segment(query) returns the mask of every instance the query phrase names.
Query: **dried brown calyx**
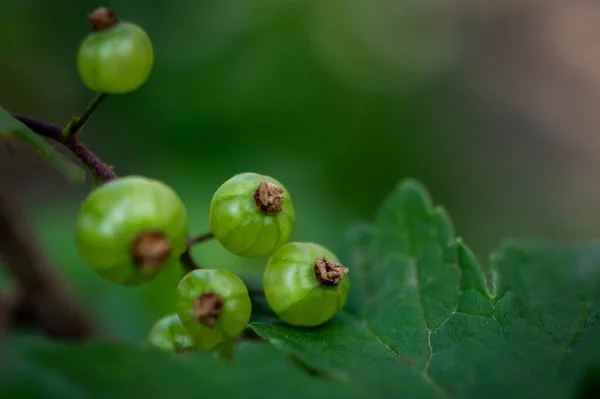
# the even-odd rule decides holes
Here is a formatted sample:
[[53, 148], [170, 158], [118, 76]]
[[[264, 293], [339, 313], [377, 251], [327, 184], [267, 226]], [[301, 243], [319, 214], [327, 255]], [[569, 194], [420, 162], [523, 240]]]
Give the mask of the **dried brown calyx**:
[[161, 268], [171, 254], [172, 248], [170, 241], [162, 232], [156, 231], [150, 231], [139, 234], [133, 242], [131, 250], [134, 261], [143, 271], [151, 272]]
[[315, 271], [316, 277], [320, 285], [325, 286], [333, 286], [340, 282], [344, 277], [348, 273], [349, 269], [338, 263], [333, 261], [326, 260], [326, 257], [320, 257], [315, 264]]
[[218, 318], [221, 313], [223, 305], [223, 299], [218, 295], [212, 292], [208, 292], [199, 297], [194, 301], [193, 314], [194, 319], [210, 328], [214, 327]]
[[283, 208], [283, 189], [272, 183], [266, 181], [262, 181], [254, 194], [254, 199], [257, 206], [260, 210], [268, 214], [272, 215], [280, 213]]
[[88, 20], [92, 25], [93, 31], [101, 31], [109, 28], [115, 25], [119, 22], [114, 12], [103, 7], [98, 7], [92, 12], [88, 16]]

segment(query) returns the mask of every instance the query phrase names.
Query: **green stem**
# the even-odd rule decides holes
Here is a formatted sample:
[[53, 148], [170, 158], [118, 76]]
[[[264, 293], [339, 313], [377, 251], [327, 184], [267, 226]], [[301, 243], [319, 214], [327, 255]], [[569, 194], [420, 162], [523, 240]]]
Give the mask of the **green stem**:
[[65, 128], [62, 133], [63, 137], [65, 138], [73, 134], [76, 134], [87, 121], [92, 114], [98, 107], [103, 101], [106, 98], [107, 94], [103, 93], [97, 93], [93, 100], [87, 107], [81, 116], [76, 118], [72, 119]]
[[185, 251], [181, 256], [180, 260], [184, 270], [183, 276], [184, 275], [193, 270], [201, 268], [195, 261], [191, 255], [191, 250], [192, 246], [211, 239], [215, 237], [212, 232], [208, 232], [203, 234], [189, 237], [187, 243], [187, 247]]
[[188, 247], [189, 247], [211, 239], [215, 237], [214, 236], [212, 232], [208, 232], [200, 235], [194, 236], [193, 236], [188, 239]]

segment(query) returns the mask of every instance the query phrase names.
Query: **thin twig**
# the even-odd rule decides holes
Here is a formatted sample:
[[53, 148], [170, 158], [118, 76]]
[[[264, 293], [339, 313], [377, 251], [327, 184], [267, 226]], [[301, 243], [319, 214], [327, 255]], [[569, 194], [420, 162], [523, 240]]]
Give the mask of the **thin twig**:
[[46, 122], [23, 116], [14, 115], [14, 117], [26, 125], [36, 133], [42, 136], [56, 141], [62, 144], [75, 154], [95, 177], [102, 181], [114, 180], [118, 177], [111, 167], [105, 163], [82, 143], [77, 137], [72, 135], [66, 138], [62, 136], [63, 129], [59, 126]]
[[184, 269], [185, 273], [201, 268], [196, 262], [193, 258], [191, 254], [190, 248], [189, 246], [181, 256], [180, 258], [180, 262]]
[[55, 140], [61, 142], [63, 141], [61, 135], [63, 129], [56, 125], [43, 121], [32, 118], [26, 116], [12, 115], [15, 118], [27, 126], [31, 129], [36, 133], [47, 138]]
[[33, 233], [30, 229], [20, 208], [15, 200], [8, 194], [9, 190], [3, 185], [0, 189], [0, 253], [19, 286], [21, 296], [15, 302], [14, 314], [22, 313], [29, 313], [37, 326], [50, 336], [65, 339], [88, 339], [98, 335], [96, 328], [86, 313], [78, 307], [77, 303], [44, 254]]
[[67, 125], [67, 126], [62, 133], [63, 137], [67, 137], [78, 132], [84, 125], [92, 114], [102, 102], [106, 98], [107, 94], [103, 93], [98, 93], [87, 107], [81, 116], [81, 117], [75, 119], [74, 123]]
[[209, 232], [195, 236], [193, 236], [189, 237], [187, 242], [188, 248], [203, 242], [211, 239], [215, 237], [214, 236], [212, 232]]
[[193, 258], [191, 254], [191, 248], [195, 245], [214, 238], [213, 232], [208, 232], [195, 236], [190, 236], [187, 241], [187, 247], [185, 252], [180, 256], [180, 261], [186, 272], [202, 268]]
[[94, 176], [101, 181], [106, 181], [113, 180], [118, 178], [117, 174], [112, 169], [112, 167], [104, 163], [93, 153], [75, 136], [68, 136], [63, 143], [67, 148], [83, 162]]

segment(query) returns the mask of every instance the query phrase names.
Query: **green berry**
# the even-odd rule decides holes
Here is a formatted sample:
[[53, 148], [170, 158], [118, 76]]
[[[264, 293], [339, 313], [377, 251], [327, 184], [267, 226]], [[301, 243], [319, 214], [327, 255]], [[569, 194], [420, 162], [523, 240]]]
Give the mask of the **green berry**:
[[149, 281], [165, 268], [178, 262], [180, 256], [187, 248], [188, 222], [186, 209], [178, 196], [170, 187], [159, 181], [139, 176], [128, 176], [107, 182], [94, 189], [83, 202], [79, 211], [76, 232], [77, 245], [84, 260], [106, 279], [116, 284], [135, 285]]
[[201, 269], [191, 271], [181, 279], [176, 289], [176, 310], [183, 324], [195, 339], [199, 349], [208, 350], [214, 349], [217, 345], [233, 338], [245, 329], [250, 319], [251, 313], [251, 302], [247, 288], [241, 279], [231, 272], [224, 270]]
[[148, 342], [151, 346], [164, 351], [171, 352], [180, 352], [194, 350], [194, 339], [183, 325], [180, 320], [177, 314], [171, 314], [164, 317], [157, 321], [151, 329], [148, 335]]
[[349, 281], [345, 276], [349, 270], [341, 265], [337, 257], [327, 249], [318, 244], [293, 242], [283, 246], [271, 255], [264, 271], [263, 280], [265, 296], [269, 305], [282, 321], [295, 326], [310, 327], [321, 325], [329, 320], [344, 307], [348, 297]]
[[241, 173], [228, 180], [219, 187], [212, 198], [209, 217], [211, 231], [224, 248], [234, 254], [247, 258], [255, 258], [267, 256], [288, 241], [292, 233], [295, 222], [295, 210], [289, 193], [281, 183], [270, 177], [254, 173]]
[[90, 89], [97, 92], [111, 94], [121, 94], [136, 90], [147, 80], [153, 67], [154, 59], [152, 42], [144, 29], [135, 23], [117, 21], [115, 15], [105, 9], [98, 9], [91, 14], [89, 19], [94, 25], [94, 31], [87, 35], [82, 42], [77, 55], [77, 66], [79, 74], [84, 84]]

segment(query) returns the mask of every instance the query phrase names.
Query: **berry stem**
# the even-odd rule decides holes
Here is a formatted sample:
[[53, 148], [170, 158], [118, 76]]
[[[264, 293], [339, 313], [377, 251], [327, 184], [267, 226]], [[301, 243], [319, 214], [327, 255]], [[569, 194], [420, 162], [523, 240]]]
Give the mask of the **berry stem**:
[[191, 254], [190, 247], [188, 246], [182, 255], [181, 254], [180, 261], [182, 266], [184, 270], [182, 277], [186, 274], [194, 270], [198, 269], [202, 269], [202, 268], [193, 258]]
[[203, 242], [211, 239], [215, 237], [214, 236], [212, 232], [208, 232], [196, 236], [192, 236], [188, 238], [188, 248]]
[[107, 181], [119, 178], [113, 171], [111, 167], [106, 164], [90, 150], [74, 135], [67, 137], [62, 136], [63, 128], [50, 123], [23, 116], [12, 115], [17, 119], [26, 125], [36, 133], [42, 136], [56, 141], [62, 144], [70, 150], [73, 154], [77, 156], [92, 174], [98, 179], [102, 181]]
[[104, 182], [117, 179], [118, 177], [109, 165], [105, 164], [80, 141], [76, 137], [72, 136], [65, 140], [64, 145], [83, 162], [97, 180]]
[[180, 261], [185, 271], [184, 275], [191, 271], [203, 268], [195, 262], [191, 254], [191, 248], [195, 245], [214, 238], [213, 232], [209, 232], [195, 236], [190, 236], [187, 241], [187, 247], [185, 251], [181, 256]]
[[92, 114], [98, 107], [103, 101], [106, 98], [107, 94], [103, 93], [97, 93], [93, 100], [86, 108], [83, 113], [80, 117], [73, 118], [62, 131], [62, 137], [66, 138], [72, 135], [76, 135], [79, 131], [84, 125]]

